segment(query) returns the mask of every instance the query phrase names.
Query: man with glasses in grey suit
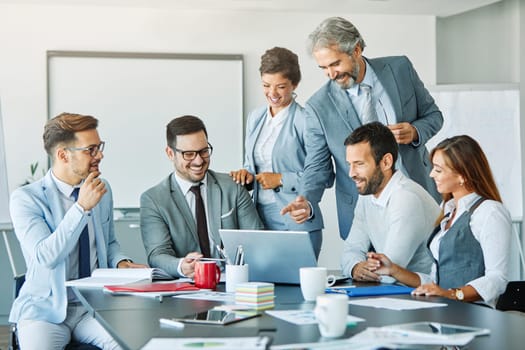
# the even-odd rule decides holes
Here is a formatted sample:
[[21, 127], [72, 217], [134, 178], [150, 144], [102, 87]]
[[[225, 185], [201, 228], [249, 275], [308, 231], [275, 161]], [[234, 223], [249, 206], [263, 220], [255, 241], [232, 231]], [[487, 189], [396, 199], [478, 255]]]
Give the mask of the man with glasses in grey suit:
[[258, 215], [254, 204], [247, 190], [242, 186], [233, 182], [228, 174], [218, 173], [208, 169], [213, 150], [212, 146], [208, 141], [207, 131], [202, 120], [194, 116], [186, 115], [172, 120], [167, 126], [167, 140], [166, 153], [169, 159], [174, 165], [175, 171], [160, 183], [142, 194], [140, 200], [141, 232], [149, 263], [153, 267], [160, 267], [173, 276], [193, 277], [195, 261], [203, 257], [220, 258], [218, 248], [221, 244], [219, 229], [263, 229], [263, 225]]
[[314, 217], [309, 203], [319, 202], [329, 180], [335, 171], [337, 211], [341, 238], [346, 240], [353, 220], [353, 214], [358, 195], [354, 182], [348, 177], [349, 167], [345, 159], [344, 139], [356, 128], [371, 121], [378, 121], [388, 126], [394, 135], [399, 148], [399, 159], [396, 166], [410, 178], [421, 185], [439, 202], [440, 197], [429, 175], [431, 167], [425, 143], [439, 131], [443, 123], [442, 115], [408, 58], [404, 56], [375, 58], [371, 59], [361, 56], [366, 45], [357, 28], [343, 17], [332, 17], [323, 21], [309, 37], [309, 49], [320, 68], [326, 73], [330, 80], [315, 93], [306, 103], [306, 128], [305, 143], [307, 155], [301, 185], [301, 196], [284, 208], [281, 213], [289, 213], [296, 222], [301, 223]]

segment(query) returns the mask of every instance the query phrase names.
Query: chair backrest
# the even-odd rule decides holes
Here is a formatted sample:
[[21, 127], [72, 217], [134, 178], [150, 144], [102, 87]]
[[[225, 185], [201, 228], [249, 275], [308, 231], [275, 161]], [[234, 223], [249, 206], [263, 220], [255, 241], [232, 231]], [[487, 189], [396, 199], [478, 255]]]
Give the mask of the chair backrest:
[[525, 281], [512, 281], [508, 283], [505, 292], [501, 294], [496, 305], [496, 309], [504, 311], [512, 310], [517, 311], [525, 312]]

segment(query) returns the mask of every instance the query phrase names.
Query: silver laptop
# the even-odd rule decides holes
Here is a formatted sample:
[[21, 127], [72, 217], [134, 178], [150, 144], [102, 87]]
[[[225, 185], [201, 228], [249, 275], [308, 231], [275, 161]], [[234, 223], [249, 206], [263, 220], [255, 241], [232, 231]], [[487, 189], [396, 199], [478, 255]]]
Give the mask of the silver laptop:
[[242, 246], [244, 253], [244, 263], [249, 264], [249, 281], [255, 281], [294, 284], [299, 284], [299, 268], [318, 266], [311, 241], [308, 232], [304, 231], [278, 231], [256, 230], [238, 230], [220, 229], [219, 231], [225, 249], [228, 256], [233, 260], [238, 246]]

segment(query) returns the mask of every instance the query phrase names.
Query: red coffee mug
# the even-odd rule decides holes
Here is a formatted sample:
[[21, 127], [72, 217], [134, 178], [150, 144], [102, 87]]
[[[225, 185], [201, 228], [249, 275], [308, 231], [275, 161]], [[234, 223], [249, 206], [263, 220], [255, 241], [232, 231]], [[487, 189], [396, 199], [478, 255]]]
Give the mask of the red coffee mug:
[[216, 287], [220, 280], [221, 272], [219, 267], [215, 261], [198, 261], [195, 263], [194, 278], [195, 286], [202, 289], [210, 289], [215, 290]]

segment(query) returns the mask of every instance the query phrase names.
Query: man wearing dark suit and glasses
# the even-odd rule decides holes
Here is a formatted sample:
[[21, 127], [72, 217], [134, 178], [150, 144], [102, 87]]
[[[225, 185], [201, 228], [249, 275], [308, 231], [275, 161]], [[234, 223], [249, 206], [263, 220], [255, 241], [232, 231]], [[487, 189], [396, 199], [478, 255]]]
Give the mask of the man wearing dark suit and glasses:
[[208, 141], [208, 136], [204, 123], [198, 117], [186, 115], [172, 120], [167, 126], [167, 140], [166, 153], [169, 159], [174, 165], [175, 171], [157, 185], [149, 189], [141, 195], [140, 202], [141, 232], [149, 263], [153, 267], [160, 267], [173, 276], [193, 277], [195, 263], [199, 258], [206, 257], [220, 258], [218, 248], [222, 245], [218, 229], [264, 229], [250, 195], [244, 187], [232, 181], [228, 174], [217, 173], [209, 169], [213, 148]]

